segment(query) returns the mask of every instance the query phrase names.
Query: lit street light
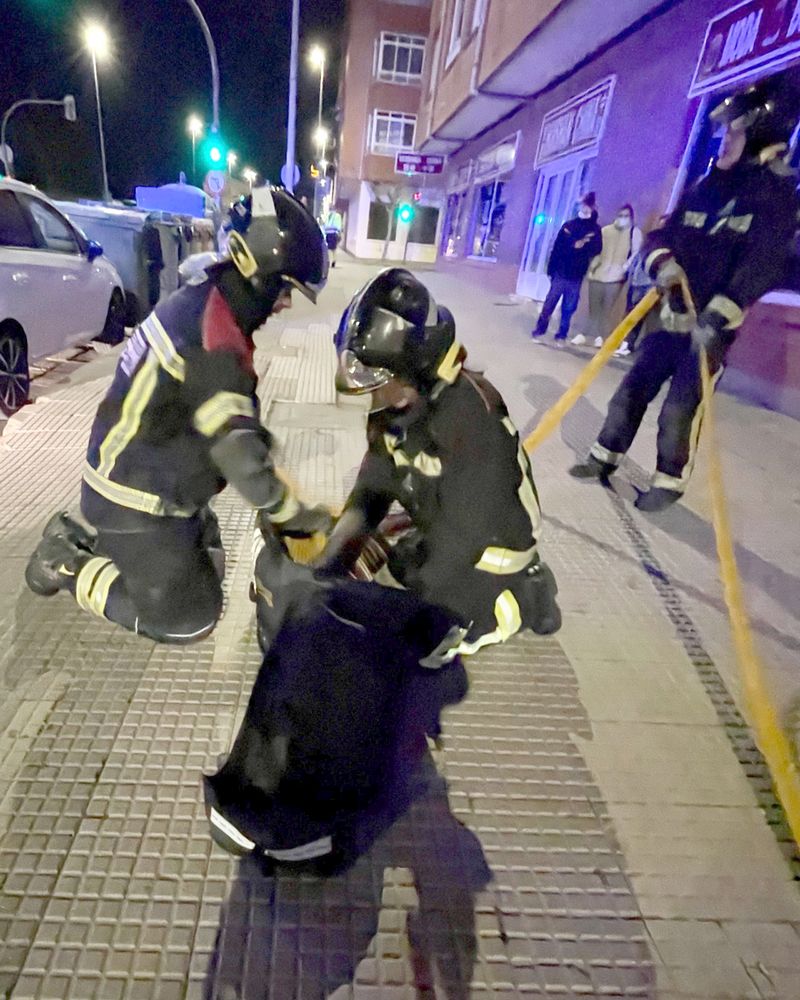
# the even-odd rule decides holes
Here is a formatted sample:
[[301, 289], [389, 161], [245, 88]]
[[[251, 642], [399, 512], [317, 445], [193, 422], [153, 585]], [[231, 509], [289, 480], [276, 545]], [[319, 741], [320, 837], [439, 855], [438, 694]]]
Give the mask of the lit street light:
[[312, 67], [319, 70], [320, 76], [318, 106], [318, 114], [317, 129], [321, 128], [324, 78], [326, 56], [325, 51], [320, 45], [316, 45], [310, 50], [309, 57], [309, 61]]
[[324, 158], [327, 145], [329, 138], [329, 131], [323, 126], [318, 126], [313, 133], [313, 140], [317, 146], [321, 158]]
[[104, 136], [97, 64], [98, 59], [102, 62], [110, 56], [110, 39], [105, 29], [99, 24], [95, 22], [88, 22], [84, 28], [84, 43], [91, 56], [96, 97], [103, 182], [103, 200], [108, 203], [111, 199], [108, 183]]
[[232, 175], [233, 168], [234, 168], [238, 161], [238, 157], [236, 153], [232, 151], [227, 152], [226, 160], [227, 168], [229, 175]]
[[257, 172], [251, 168], [245, 167], [242, 171], [242, 176], [244, 180], [248, 182], [250, 190], [252, 192], [253, 185], [257, 178]]
[[193, 183], [196, 183], [196, 146], [197, 140], [202, 133], [203, 127], [203, 122], [195, 115], [191, 115], [188, 119], [187, 126], [192, 142], [192, 177]]

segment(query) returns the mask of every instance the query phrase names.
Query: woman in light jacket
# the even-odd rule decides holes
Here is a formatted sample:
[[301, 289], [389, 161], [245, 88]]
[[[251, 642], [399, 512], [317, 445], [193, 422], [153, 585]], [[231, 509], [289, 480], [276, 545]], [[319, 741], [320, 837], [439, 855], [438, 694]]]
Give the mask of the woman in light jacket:
[[620, 208], [613, 223], [602, 228], [603, 245], [601, 253], [592, 261], [588, 274], [588, 284], [589, 322], [587, 335], [579, 334], [571, 340], [573, 344], [580, 345], [591, 339], [597, 349], [602, 346], [604, 338], [610, 330], [610, 318], [616, 302], [623, 289], [632, 258], [639, 252], [642, 241], [642, 231], [634, 225], [634, 211], [629, 203]]

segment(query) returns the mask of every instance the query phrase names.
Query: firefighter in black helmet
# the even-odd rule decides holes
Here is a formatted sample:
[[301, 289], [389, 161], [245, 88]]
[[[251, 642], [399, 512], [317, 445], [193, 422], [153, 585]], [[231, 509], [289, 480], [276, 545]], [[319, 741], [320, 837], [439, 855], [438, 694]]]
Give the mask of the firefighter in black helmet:
[[410, 516], [414, 529], [391, 550], [388, 567], [401, 584], [458, 615], [466, 631], [460, 652], [473, 652], [487, 643], [503, 641], [525, 626], [543, 634], [556, 631], [560, 624], [554, 577], [537, 553], [542, 518], [529, 463], [500, 394], [487, 380], [463, 368], [467, 351], [456, 341], [454, 319], [447, 309], [438, 306], [424, 285], [405, 269], [391, 268], [376, 276], [358, 293], [343, 316], [336, 339], [339, 362], [336, 387], [344, 393], [372, 393], [372, 408], [368, 423], [368, 448], [354, 487], [317, 567], [328, 574], [346, 573], [355, 563], [365, 538], [375, 531], [396, 500]]
[[66, 588], [84, 609], [158, 641], [180, 643], [204, 638], [213, 628], [223, 607], [220, 581], [224, 561], [218, 527], [207, 504], [229, 481], [279, 534], [304, 536], [331, 526], [325, 511], [303, 507], [273, 470], [270, 433], [260, 424], [253, 361], [253, 333], [271, 316], [290, 306], [293, 289], [315, 301], [327, 278], [327, 254], [319, 228], [308, 211], [284, 190], [261, 188], [232, 207], [228, 252], [164, 301], [137, 327], [120, 357], [114, 379], [94, 418], [83, 475], [81, 509], [93, 532], [64, 514], [55, 514], [28, 565], [25, 578], [33, 592], [46, 596]]
[[797, 122], [800, 99], [766, 85], [753, 86], [724, 100], [710, 114], [725, 130], [719, 157], [707, 175], [685, 193], [663, 227], [650, 235], [644, 249], [648, 271], [664, 295], [660, 311], [647, 318], [634, 363], [610, 402], [606, 420], [586, 460], [569, 469], [576, 478], [604, 478], [613, 472], [631, 445], [647, 407], [667, 380], [671, 384], [659, 417], [657, 468], [649, 490], [639, 496], [636, 506], [645, 511], [660, 511], [681, 498], [693, 467], [702, 416], [702, 391], [699, 367], [699, 348], [705, 348], [714, 382], [718, 380], [747, 308], [767, 291], [779, 287], [786, 274], [793, 236], [798, 224], [797, 178], [785, 161], [788, 141]]

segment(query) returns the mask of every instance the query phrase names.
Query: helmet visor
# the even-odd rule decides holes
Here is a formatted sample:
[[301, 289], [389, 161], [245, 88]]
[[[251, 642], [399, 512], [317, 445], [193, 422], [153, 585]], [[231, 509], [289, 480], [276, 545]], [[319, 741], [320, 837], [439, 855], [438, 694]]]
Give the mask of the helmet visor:
[[392, 380], [394, 376], [387, 368], [371, 368], [364, 365], [352, 351], [345, 349], [339, 353], [339, 363], [335, 380], [337, 392], [355, 395], [371, 392]]

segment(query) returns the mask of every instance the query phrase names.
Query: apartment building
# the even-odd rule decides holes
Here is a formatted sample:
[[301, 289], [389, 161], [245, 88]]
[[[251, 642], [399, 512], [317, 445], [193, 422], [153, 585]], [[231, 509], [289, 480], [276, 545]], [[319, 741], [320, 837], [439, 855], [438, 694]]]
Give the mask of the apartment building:
[[[543, 300], [549, 284], [545, 267], [556, 233], [585, 191], [596, 190], [601, 223], [608, 223], [622, 203], [633, 203], [637, 224], [646, 229], [673, 207], [682, 190], [706, 171], [721, 140], [707, 115], [725, 95], [752, 81], [780, 74], [800, 84], [800, 0], [457, 0], [432, 0], [429, 59], [424, 76], [416, 139], [420, 151], [447, 154], [445, 212], [440, 234], [440, 264], [495, 290]], [[734, 369], [725, 376], [754, 398], [800, 416], [800, 278], [793, 276], [787, 289], [769, 295], [752, 310], [730, 360]], [[794, 160], [799, 159], [795, 133]]]
[[[348, 0], [345, 51], [339, 91], [340, 133], [339, 137], [337, 201], [345, 217], [344, 243], [347, 249], [361, 258], [381, 258], [389, 226], [388, 256], [389, 260], [430, 261], [435, 260], [443, 188], [437, 177], [396, 173], [396, 153], [414, 151], [417, 144], [417, 121], [421, 92], [421, 84], [427, 61], [431, 0]], [[414, 204], [414, 219], [409, 225], [400, 221], [391, 209], [399, 197]]]

